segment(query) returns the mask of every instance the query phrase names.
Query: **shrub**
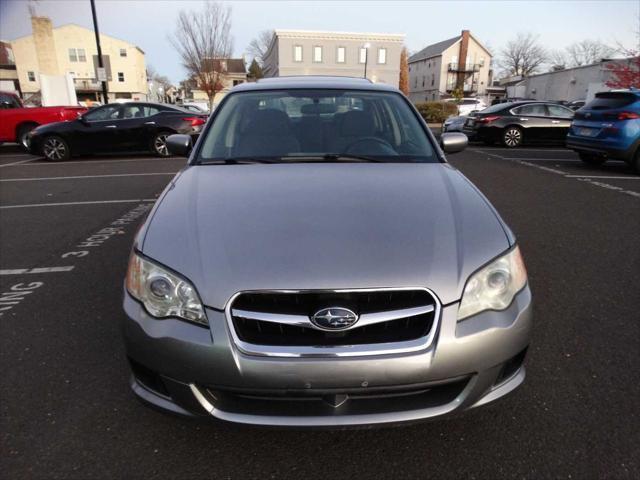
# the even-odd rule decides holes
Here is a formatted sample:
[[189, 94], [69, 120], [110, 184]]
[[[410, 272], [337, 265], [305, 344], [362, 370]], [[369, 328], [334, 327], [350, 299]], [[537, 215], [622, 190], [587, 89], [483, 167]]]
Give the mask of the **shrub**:
[[443, 123], [450, 115], [457, 115], [458, 111], [457, 105], [452, 102], [429, 101], [416, 104], [417, 109], [426, 122], [431, 123]]

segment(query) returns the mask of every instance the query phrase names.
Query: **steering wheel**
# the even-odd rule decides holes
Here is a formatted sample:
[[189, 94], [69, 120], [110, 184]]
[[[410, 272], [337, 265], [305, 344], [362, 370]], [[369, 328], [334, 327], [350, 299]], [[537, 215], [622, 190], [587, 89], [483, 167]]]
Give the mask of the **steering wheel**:
[[[366, 137], [362, 137], [348, 145], [345, 149], [345, 153], [349, 153], [372, 154], [370, 153], [385, 155], [397, 155], [397, 153], [390, 143], [383, 139], [377, 137], [370, 136]], [[372, 152], [359, 150], [355, 147], [361, 144], [365, 144], [366, 143], [369, 148], [372, 144], [376, 144], [375, 149], [378, 149], [380, 151]]]

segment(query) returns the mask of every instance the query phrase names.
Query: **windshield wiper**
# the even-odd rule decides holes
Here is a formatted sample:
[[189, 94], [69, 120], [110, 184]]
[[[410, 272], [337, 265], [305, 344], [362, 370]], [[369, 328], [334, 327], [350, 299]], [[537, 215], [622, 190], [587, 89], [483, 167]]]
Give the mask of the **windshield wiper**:
[[350, 162], [383, 162], [386, 161], [378, 158], [361, 155], [348, 154], [344, 153], [328, 153], [321, 155], [294, 155], [281, 157], [282, 160], [287, 161], [296, 161], [307, 162], [318, 161], [337, 162], [341, 161]]
[[273, 163], [278, 163], [279, 157], [269, 157], [249, 156], [244, 157], [236, 157], [213, 159], [198, 162], [198, 164], [203, 165], [233, 165], [240, 164]]

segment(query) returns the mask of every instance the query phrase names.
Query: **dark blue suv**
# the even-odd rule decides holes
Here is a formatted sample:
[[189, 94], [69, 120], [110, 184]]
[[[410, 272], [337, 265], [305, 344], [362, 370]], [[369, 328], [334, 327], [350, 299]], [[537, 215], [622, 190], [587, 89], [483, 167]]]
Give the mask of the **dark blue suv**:
[[626, 162], [640, 174], [640, 90], [636, 89], [622, 91], [614, 91], [597, 93], [594, 99], [576, 112], [566, 140], [567, 147], [579, 153], [580, 158], [586, 163], [593, 165], [600, 165], [608, 159], [618, 159]]

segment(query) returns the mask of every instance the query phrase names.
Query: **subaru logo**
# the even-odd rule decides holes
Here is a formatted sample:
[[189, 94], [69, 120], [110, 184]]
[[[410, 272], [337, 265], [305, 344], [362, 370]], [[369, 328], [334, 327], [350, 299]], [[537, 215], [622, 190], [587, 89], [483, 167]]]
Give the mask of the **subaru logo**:
[[340, 307], [331, 307], [319, 310], [311, 316], [311, 322], [320, 329], [329, 330], [340, 330], [348, 328], [355, 324], [359, 317], [352, 311], [348, 309]]

